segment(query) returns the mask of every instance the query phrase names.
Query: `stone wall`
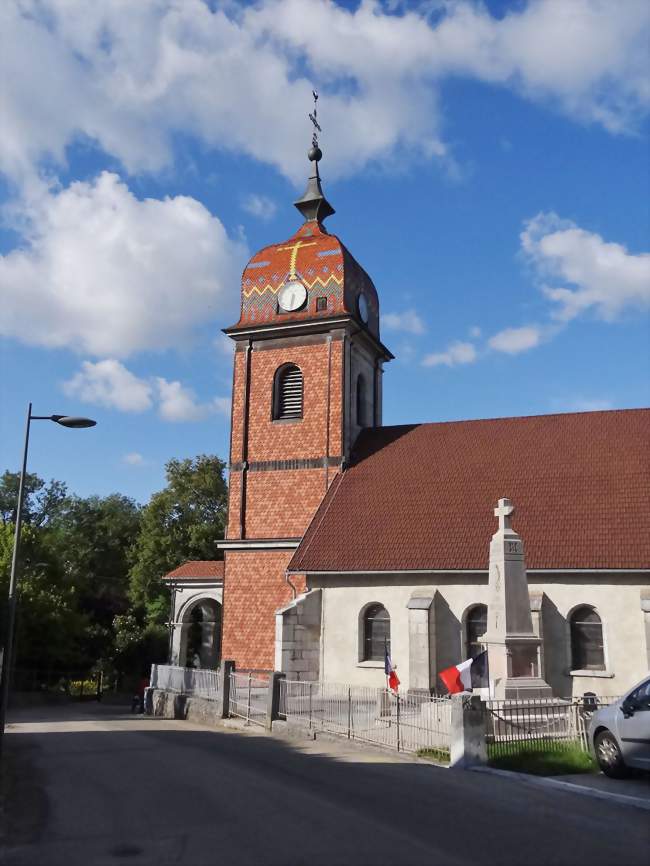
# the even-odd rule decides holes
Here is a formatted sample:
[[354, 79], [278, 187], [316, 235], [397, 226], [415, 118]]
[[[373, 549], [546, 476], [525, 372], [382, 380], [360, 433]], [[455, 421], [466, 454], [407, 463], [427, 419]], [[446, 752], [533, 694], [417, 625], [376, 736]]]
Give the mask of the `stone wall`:
[[217, 725], [221, 719], [220, 710], [222, 705], [217, 701], [211, 701], [197, 697], [191, 697], [157, 689], [152, 689], [148, 701], [147, 712], [154, 716], [169, 719], [181, 719], [205, 725]]
[[317, 681], [320, 673], [321, 594], [321, 590], [313, 590], [295, 599], [276, 613], [275, 670], [285, 673], [287, 679]]
[[[639, 574], [555, 574], [546, 576], [528, 573], [534, 624], [543, 640], [543, 675], [557, 696], [578, 696], [590, 691], [603, 696], [617, 696], [632, 686], [647, 673], [650, 632], [646, 635], [646, 613], [642, 606], [650, 607], [643, 595], [647, 587], [647, 576]], [[337, 577], [310, 577], [310, 587], [322, 588], [323, 647], [320, 680], [381, 687], [385, 681], [383, 663], [359, 661], [359, 614], [368, 603], [377, 602], [385, 606], [391, 618], [391, 654], [403, 687], [410, 688], [410, 669], [415, 670], [410, 649], [413, 611], [407, 606], [413, 597], [433, 597], [433, 617], [429, 624], [431, 672], [431, 685], [441, 689], [436, 673], [465, 658], [464, 618], [469, 607], [479, 603], [488, 604], [487, 573], [444, 575], [446, 574]], [[606, 670], [572, 675], [568, 618], [572, 610], [582, 604], [593, 605], [602, 619], [605, 648]], [[420, 688], [422, 679], [414, 677], [413, 687]]]

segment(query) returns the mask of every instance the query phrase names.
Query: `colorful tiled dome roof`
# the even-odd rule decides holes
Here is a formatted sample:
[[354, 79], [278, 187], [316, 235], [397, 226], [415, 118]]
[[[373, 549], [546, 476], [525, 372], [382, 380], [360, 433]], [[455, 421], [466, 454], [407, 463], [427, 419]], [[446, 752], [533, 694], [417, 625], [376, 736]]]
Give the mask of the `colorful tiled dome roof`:
[[[367, 329], [379, 340], [379, 305], [377, 293], [371, 279], [336, 236], [329, 233], [316, 218], [305, 222], [293, 236], [286, 241], [265, 247], [253, 256], [243, 272], [240, 319], [235, 327], [325, 319], [350, 314], [364, 324], [359, 316], [358, 299], [361, 293], [365, 294], [368, 307]], [[278, 308], [278, 293], [285, 283], [299, 280], [307, 290], [307, 299], [301, 308], [293, 312], [284, 312]], [[326, 298], [326, 305], [317, 302], [321, 298]]]

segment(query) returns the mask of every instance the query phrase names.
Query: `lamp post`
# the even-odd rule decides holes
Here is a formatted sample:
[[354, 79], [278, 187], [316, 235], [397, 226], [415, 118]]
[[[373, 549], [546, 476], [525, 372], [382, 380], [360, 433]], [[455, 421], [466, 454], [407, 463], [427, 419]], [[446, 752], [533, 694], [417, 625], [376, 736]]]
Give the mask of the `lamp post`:
[[31, 421], [36, 420], [48, 420], [68, 428], [88, 428], [96, 425], [96, 421], [88, 418], [60, 415], [40, 416], [32, 416], [32, 403], [28, 407], [25, 436], [23, 459], [20, 477], [16, 516], [14, 542], [8, 600], [7, 622], [3, 652], [2, 665], [2, 685], [0, 695], [0, 753], [2, 748], [9, 691], [14, 652], [14, 638], [17, 600], [17, 579], [20, 547], [22, 518], [29, 438]]

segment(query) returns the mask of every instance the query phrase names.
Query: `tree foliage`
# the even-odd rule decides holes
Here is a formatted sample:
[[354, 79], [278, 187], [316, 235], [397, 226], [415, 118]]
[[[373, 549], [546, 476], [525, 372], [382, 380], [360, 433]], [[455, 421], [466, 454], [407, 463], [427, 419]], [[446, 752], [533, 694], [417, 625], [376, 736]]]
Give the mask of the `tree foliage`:
[[159, 579], [186, 560], [217, 559], [216, 541], [223, 538], [227, 512], [227, 488], [224, 476], [225, 463], [215, 456], [201, 455], [193, 459], [171, 460], [166, 466], [167, 487], [153, 495], [142, 516], [141, 528], [134, 550], [134, 563], [131, 570], [130, 597], [136, 607], [144, 610], [148, 621], [158, 623], [165, 622], [169, 609], [169, 596]]
[[[60, 481], [45, 482], [31, 473], [26, 478], [19, 576], [16, 659], [17, 667], [41, 672], [84, 670], [97, 665], [140, 677], [152, 662], [163, 660], [166, 654], [168, 635], [165, 625], [169, 611], [169, 596], [159, 578], [187, 559], [213, 559], [216, 555], [216, 543], [224, 534], [227, 500], [223, 461], [203, 454], [193, 460], [172, 460], [166, 465], [167, 487], [153, 495], [145, 509], [121, 494], [83, 498], [71, 495]], [[19, 475], [6, 471], [0, 478], [0, 613], [4, 624], [13, 545]]]
[[[67, 489], [64, 483], [53, 480], [47, 483], [36, 475], [31, 473], [26, 473], [24, 490], [23, 523], [39, 527], [46, 525], [58, 517], [66, 503], [67, 495]], [[0, 519], [4, 525], [16, 523], [17, 502], [19, 489], [20, 473], [5, 471], [0, 478]]]

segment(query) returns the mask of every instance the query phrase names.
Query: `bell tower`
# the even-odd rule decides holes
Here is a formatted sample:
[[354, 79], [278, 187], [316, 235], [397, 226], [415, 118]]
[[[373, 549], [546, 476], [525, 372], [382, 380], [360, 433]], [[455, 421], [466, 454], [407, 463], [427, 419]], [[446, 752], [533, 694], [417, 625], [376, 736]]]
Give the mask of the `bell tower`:
[[381, 425], [381, 365], [393, 357], [379, 339], [379, 299], [371, 279], [336, 236], [327, 231], [322, 222], [335, 212], [323, 194], [318, 166], [322, 153], [315, 135], [308, 156], [313, 168], [305, 193], [295, 204], [305, 221], [289, 240], [263, 248], [252, 257], [242, 274], [240, 320], [224, 332], [235, 342], [230, 450], [229, 514], [226, 539], [219, 544], [225, 556], [223, 646], [222, 657], [234, 659], [240, 668], [269, 669], [273, 666], [276, 610], [306, 589], [305, 580], [289, 580], [285, 569], [336, 474], [344, 471], [355, 441], [362, 428]]

